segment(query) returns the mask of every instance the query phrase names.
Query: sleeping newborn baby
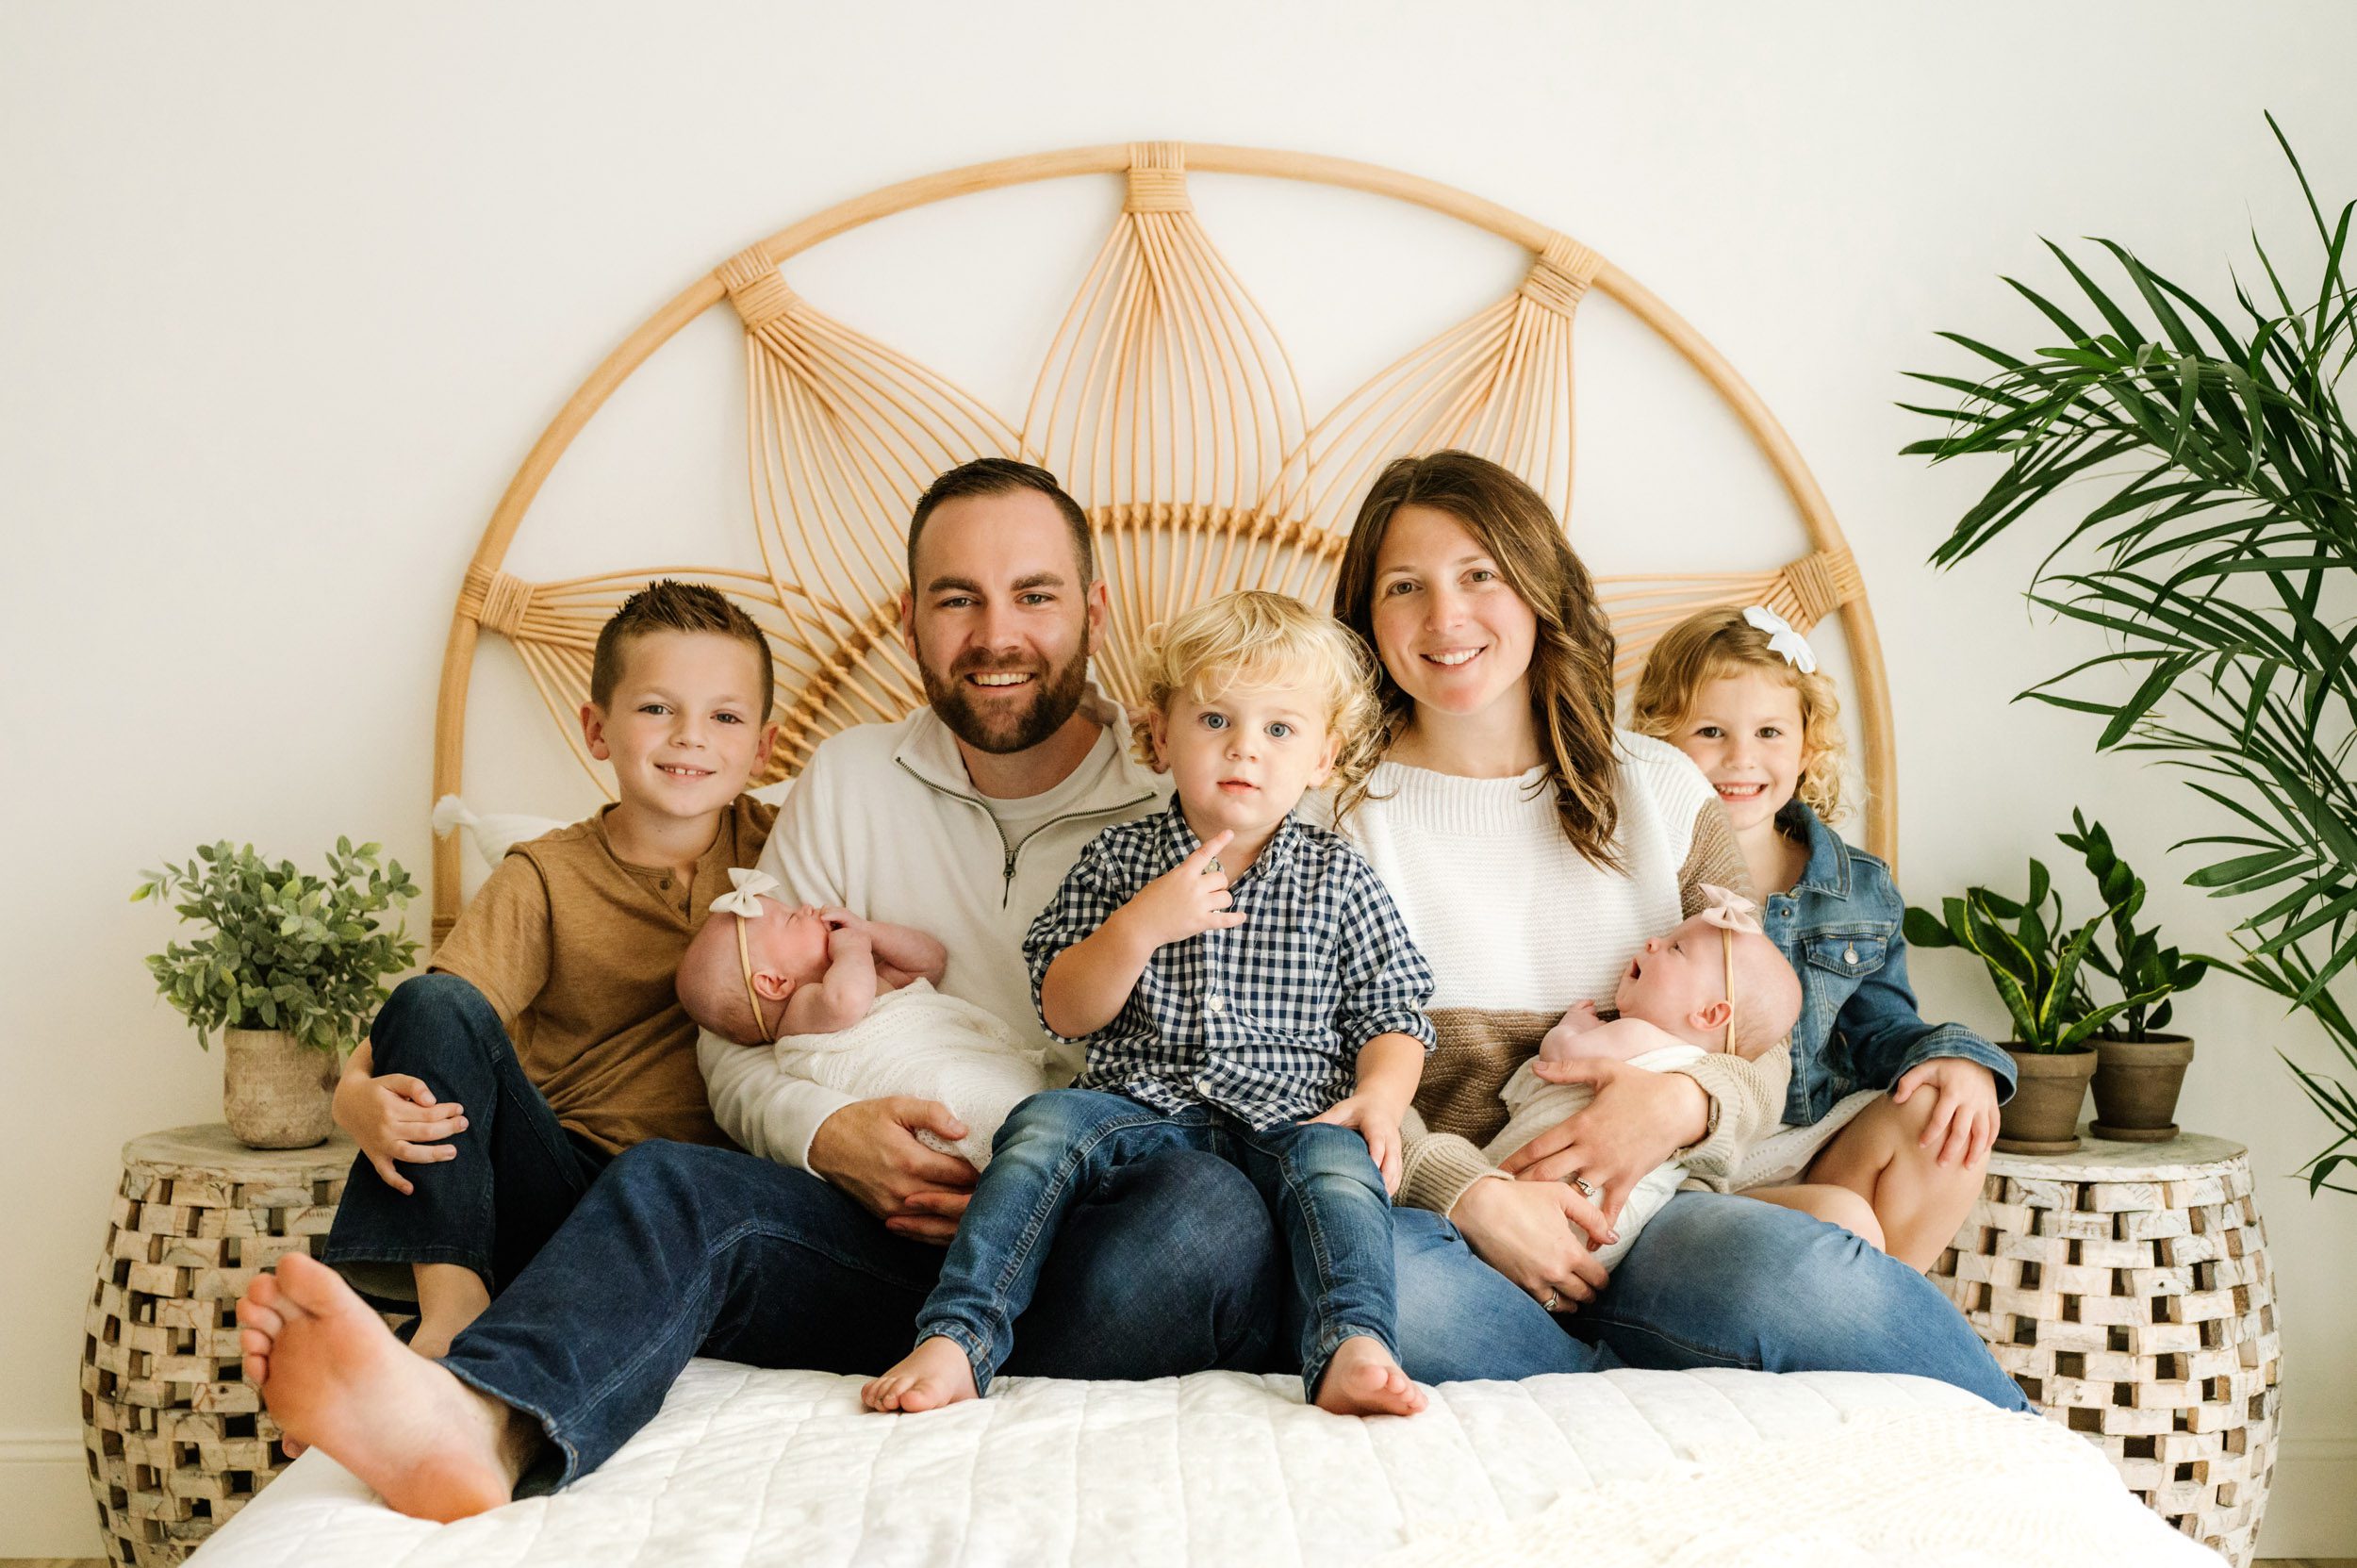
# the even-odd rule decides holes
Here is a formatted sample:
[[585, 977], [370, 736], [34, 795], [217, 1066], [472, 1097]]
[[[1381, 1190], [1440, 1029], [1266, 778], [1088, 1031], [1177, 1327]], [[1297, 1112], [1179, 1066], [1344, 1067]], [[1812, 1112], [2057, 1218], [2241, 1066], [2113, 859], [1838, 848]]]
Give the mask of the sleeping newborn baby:
[[[1557, 1063], [1604, 1056], [1654, 1071], [1671, 1070], [1720, 1049], [1753, 1058], [1784, 1041], [1800, 1015], [1803, 998], [1798, 977], [1757, 922], [1755, 905], [1726, 889], [1706, 885], [1710, 905], [1662, 936], [1648, 940], [1620, 979], [1614, 999], [1619, 1017], [1601, 1020], [1591, 999], [1575, 1003], [1543, 1038], [1535, 1061]], [[1525, 1062], [1501, 1091], [1510, 1120], [1483, 1151], [1494, 1164], [1590, 1103], [1595, 1091], [1584, 1084], [1551, 1084]], [[1646, 1221], [1663, 1207], [1684, 1180], [1683, 1166], [1672, 1160], [1647, 1174], [1629, 1196], [1616, 1224], [1619, 1240], [1593, 1254], [1608, 1269], [1624, 1255]]]
[[998, 1126], [1017, 1103], [1045, 1088], [1045, 1053], [981, 1007], [935, 989], [947, 961], [941, 942], [913, 928], [865, 920], [846, 910], [788, 906], [770, 896], [780, 884], [765, 872], [731, 870], [736, 890], [713, 901], [711, 918], [689, 945], [678, 971], [677, 991], [684, 1010], [706, 1032], [699, 1042], [699, 1062], [717, 1109], [734, 1101], [721, 1121], [757, 1130], [780, 1086], [793, 1080], [811, 1081], [860, 1098], [909, 1096], [943, 1102], [964, 1123], [967, 1135], [952, 1144], [919, 1130], [920, 1141], [984, 1167]]

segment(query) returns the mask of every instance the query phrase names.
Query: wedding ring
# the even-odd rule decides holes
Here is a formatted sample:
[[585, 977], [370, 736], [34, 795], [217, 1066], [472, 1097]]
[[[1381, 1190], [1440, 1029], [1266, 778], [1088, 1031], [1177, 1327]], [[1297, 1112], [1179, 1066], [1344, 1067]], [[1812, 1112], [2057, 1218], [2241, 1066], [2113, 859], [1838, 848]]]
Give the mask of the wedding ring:
[[1551, 1289], [1543, 1305], [1543, 1310], [1551, 1313], [1556, 1312], [1559, 1304], [1559, 1295]]
[[1598, 1189], [1582, 1176], [1575, 1175], [1571, 1178], [1572, 1184], [1583, 1197], [1592, 1202], [1597, 1198]]

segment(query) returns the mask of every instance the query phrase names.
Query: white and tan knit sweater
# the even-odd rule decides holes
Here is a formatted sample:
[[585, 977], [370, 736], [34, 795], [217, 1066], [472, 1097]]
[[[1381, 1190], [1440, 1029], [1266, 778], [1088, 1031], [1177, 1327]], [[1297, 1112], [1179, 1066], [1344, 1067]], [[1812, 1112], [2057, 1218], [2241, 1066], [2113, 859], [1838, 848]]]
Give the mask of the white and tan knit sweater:
[[[1691, 761], [1666, 742], [1621, 732], [1618, 845], [1625, 874], [1598, 869], [1571, 847], [1541, 769], [1511, 779], [1467, 779], [1386, 762], [1376, 768], [1368, 796], [1342, 825], [1383, 878], [1438, 980], [1430, 1010], [1439, 1036], [1416, 1097], [1400, 1201], [1446, 1213], [1470, 1183], [1493, 1169], [1479, 1150], [1505, 1124], [1502, 1086], [1572, 1002], [1588, 998], [1609, 1009], [1621, 971], [1646, 938], [1669, 930], [1702, 906], [1704, 883], [1749, 891], [1745, 866], [1714, 793]], [[1690, 1174], [1707, 1182], [1724, 1180], [1743, 1149], [1776, 1125], [1784, 1105], [1790, 1056], [1781, 1044], [1755, 1060], [1714, 1054], [1681, 1069], [1710, 1095], [1709, 1131], [1680, 1157]]]

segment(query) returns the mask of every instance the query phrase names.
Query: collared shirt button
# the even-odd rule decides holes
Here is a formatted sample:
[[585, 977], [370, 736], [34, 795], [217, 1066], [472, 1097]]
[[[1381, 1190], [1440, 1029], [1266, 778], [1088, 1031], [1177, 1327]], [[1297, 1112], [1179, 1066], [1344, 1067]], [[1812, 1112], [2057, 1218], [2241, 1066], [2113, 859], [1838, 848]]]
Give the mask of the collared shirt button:
[[1206, 995], [1203, 1000], [1203, 1008], [1206, 1013], [1215, 1015], [1223, 1014], [1226, 1007], [1226, 1000], [1220, 994], [1213, 992]]

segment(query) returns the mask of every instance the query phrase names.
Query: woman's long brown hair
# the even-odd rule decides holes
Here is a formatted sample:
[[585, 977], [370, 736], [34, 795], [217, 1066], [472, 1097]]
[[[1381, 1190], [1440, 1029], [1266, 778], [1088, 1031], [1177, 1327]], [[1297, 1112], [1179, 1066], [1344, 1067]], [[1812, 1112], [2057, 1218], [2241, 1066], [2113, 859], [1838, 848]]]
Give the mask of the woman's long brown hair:
[[[1613, 684], [1614, 636], [1585, 569], [1543, 499], [1510, 470], [1470, 453], [1451, 450], [1393, 461], [1378, 476], [1362, 503], [1342, 557], [1333, 601], [1334, 615], [1365, 642], [1375, 658], [1386, 751], [1412, 717], [1412, 702], [1383, 665], [1374, 631], [1376, 565], [1392, 519], [1401, 506], [1414, 504], [1446, 512], [1471, 534], [1537, 619], [1529, 679], [1531, 715], [1564, 831], [1577, 853], [1598, 868], [1624, 869], [1615, 843], [1618, 822]], [[1337, 817], [1344, 819], [1368, 792], [1363, 780], [1339, 800]]]

